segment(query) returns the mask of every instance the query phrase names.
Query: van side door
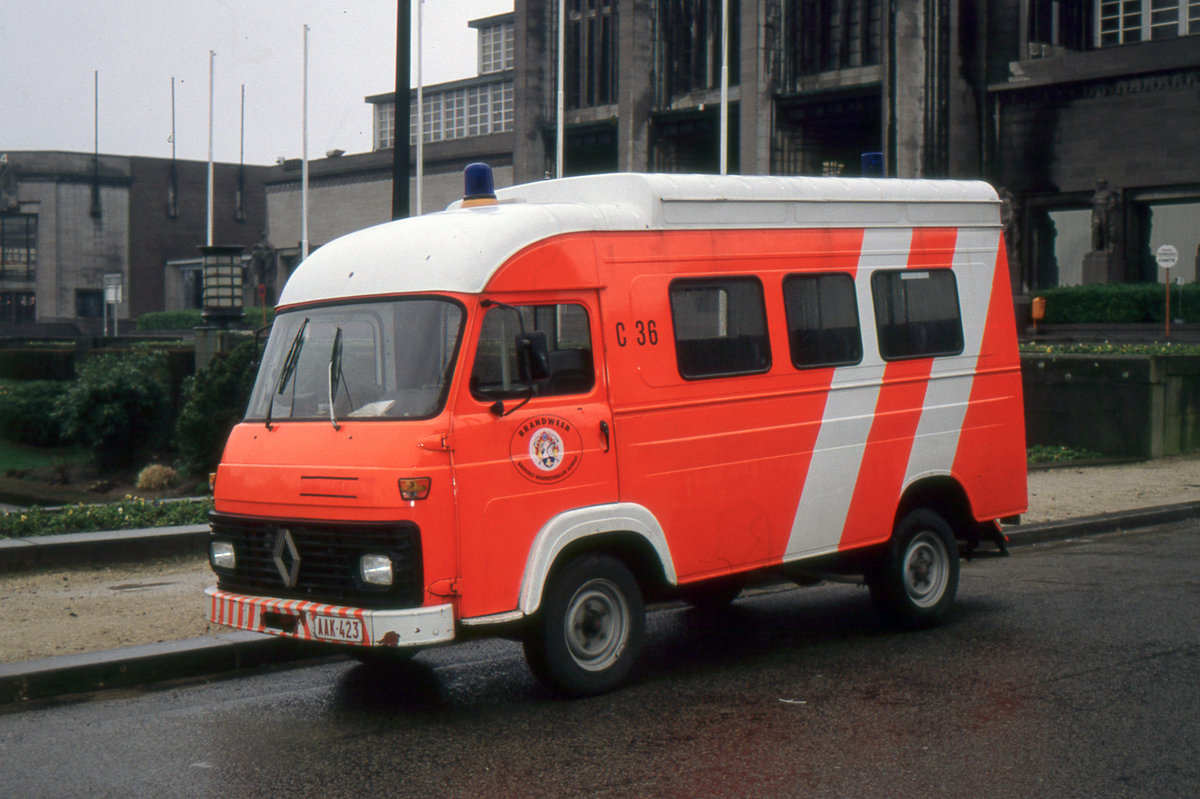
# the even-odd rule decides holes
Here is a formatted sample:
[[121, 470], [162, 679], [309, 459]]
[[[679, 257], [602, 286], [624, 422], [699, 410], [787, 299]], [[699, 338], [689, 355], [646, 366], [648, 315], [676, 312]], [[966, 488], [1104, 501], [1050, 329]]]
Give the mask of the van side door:
[[574, 509], [618, 501], [616, 462], [605, 372], [602, 368], [597, 295], [593, 290], [515, 297], [485, 303], [468, 333], [467, 378], [457, 396], [452, 441], [459, 523], [461, 617], [466, 618], [515, 610], [528, 555], [537, 533], [555, 516]]

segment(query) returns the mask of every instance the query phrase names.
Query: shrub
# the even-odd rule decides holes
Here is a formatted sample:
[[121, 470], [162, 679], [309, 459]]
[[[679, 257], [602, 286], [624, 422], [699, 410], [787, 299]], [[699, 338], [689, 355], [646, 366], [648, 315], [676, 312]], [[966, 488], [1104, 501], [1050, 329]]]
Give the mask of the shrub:
[[201, 475], [213, 470], [218, 463], [225, 441], [233, 427], [243, 416], [255, 380], [257, 355], [256, 341], [248, 339], [228, 353], [218, 355], [204, 368], [185, 382], [184, 391], [185, 398], [175, 428], [175, 439], [180, 470], [187, 474]]
[[61, 425], [55, 414], [55, 403], [69, 385], [61, 382], [38, 380], [37, 381], [17, 382], [0, 385], [0, 437], [11, 442], [41, 446], [55, 446], [62, 443]]
[[178, 476], [177, 471], [171, 467], [159, 464], [151, 464], [143, 469], [137, 476], [136, 488], [141, 491], [160, 491], [170, 488], [176, 483]]
[[30, 508], [9, 512], [0, 512], [0, 537], [30, 537], [54, 534], [181, 525], [204, 524], [213, 506], [211, 499], [200, 501], [150, 501], [126, 496], [125, 500], [117, 503], [98, 505], [78, 505], [52, 509]]
[[165, 354], [137, 347], [122, 354], [101, 354], [90, 357], [83, 365], [78, 379], [57, 404], [56, 413], [66, 437], [88, 447], [97, 463], [103, 468], [122, 467], [132, 464], [138, 455], [161, 444], [168, 422], [170, 403], [165, 372]]
[[[1142, 323], [1163, 322], [1165, 318], [1165, 290], [1163, 284], [1152, 283], [1102, 284], [1061, 287], [1035, 292], [1046, 299], [1046, 323], [1108, 324], [1113, 323]], [[1191, 322], [1200, 321], [1200, 284], [1195, 283], [1182, 286], [1171, 286], [1172, 317]]]
[[139, 317], [137, 321], [137, 327], [138, 331], [183, 330], [191, 330], [201, 323], [201, 311], [197, 309], [186, 309], [184, 310], [161, 311], [146, 313]]
[[[192, 330], [202, 322], [202, 311], [198, 309], [184, 309], [170, 311], [150, 312], [138, 317], [136, 328], [140, 331], [169, 331]], [[263, 313], [261, 308], [251, 307], [245, 309], [242, 324], [250, 329], [262, 326]], [[274, 308], [268, 308], [266, 316], [269, 323], [274, 318]]]

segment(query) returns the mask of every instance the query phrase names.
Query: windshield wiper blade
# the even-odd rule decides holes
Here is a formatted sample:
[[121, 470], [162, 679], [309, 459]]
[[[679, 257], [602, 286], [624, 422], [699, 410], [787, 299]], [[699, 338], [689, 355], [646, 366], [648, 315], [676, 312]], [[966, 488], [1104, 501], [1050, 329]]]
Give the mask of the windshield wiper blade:
[[334, 402], [340, 383], [342, 348], [342, 330], [339, 326], [336, 330], [329, 363], [328, 387], [329, 416], [334, 429], [339, 431], [340, 427], [337, 421], [334, 406]]
[[271, 393], [266, 416], [266, 427], [270, 431], [273, 406], [276, 396], [282, 395], [297, 365], [303, 342], [303, 338], [309, 319], [305, 318], [294, 337], [282, 367], [280, 375], [274, 388]]

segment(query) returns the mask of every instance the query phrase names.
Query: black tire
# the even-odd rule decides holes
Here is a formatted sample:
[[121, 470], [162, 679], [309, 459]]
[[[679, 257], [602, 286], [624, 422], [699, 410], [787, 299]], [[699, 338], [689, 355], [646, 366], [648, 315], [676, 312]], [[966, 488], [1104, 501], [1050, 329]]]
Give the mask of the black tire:
[[589, 696], [611, 690], [625, 680], [632, 669], [643, 643], [645, 619], [643, 599], [639, 586], [626, 566], [614, 557], [590, 554], [570, 562], [553, 576], [547, 586], [540, 610], [527, 629], [523, 643], [526, 660], [536, 677], [549, 687], [572, 696]]
[[954, 602], [959, 576], [959, 561], [958, 548], [951, 527], [939, 513], [928, 509], [919, 509], [906, 514], [896, 526], [879, 571], [869, 583], [872, 600], [877, 610], [888, 623], [904, 629], [919, 629], [934, 626], [940, 622]]

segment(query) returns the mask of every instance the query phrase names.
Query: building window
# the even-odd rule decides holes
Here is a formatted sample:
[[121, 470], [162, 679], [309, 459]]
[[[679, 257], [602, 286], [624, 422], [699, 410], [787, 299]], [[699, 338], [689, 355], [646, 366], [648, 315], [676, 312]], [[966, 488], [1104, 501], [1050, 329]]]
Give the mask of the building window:
[[691, 379], [766, 372], [771, 367], [771, 355], [761, 283], [753, 277], [704, 280], [677, 280], [670, 285], [670, 299], [678, 368], [682, 377]]
[[1092, 247], [1092, 212], [1090, 208], [1062, 206], [1031, 210], [1031, 252], [1033, 260], [1031, 289], [1043, 289], [1059, 286], [1080, 285], [1083, 281], [1083, 260]]
[[512, 69], [514, 65], [514, 26], [512, 21], [500, 24], [481, 28], [479, 32], [479, 74], [489, 74]]
[[790, 43], [788, 59], [793, 77], [835, 70], [875, 65], [881, 62], [882, 0], [786, 0], [786, 41]]
[[567, 0], [566, 11], [564, 74], [564, 102], [567, 108], [573, 109], [611, 104], [617, 102], [617, 12], [615, 0]]
[[783, 288], [792, 364], [798, 368], [855, 364], [862, 359], [861, 337], [853, 279], [847, 274], [791, 275], [784, 280]]
[[909, 359], [962, 353], [963, 347], [963, 333], [955, 276], [950, 270], [910, 270], [880, 271], [872, 275], [871, 279], [880, 354], [886, 360]]
[[101, 318], [103, 314], [103, 291], [98, 289], [77, 289], [75, 293], [75, 315], [79, 318]]
[[1200, 0], [1096, 0], [1096, 41], [1098, 46], [1102, 47], [1200, 34]]
[[394, 146], [395, 107], [394, 102], [374, 104], [374, 137], [376, 150], [388, 149]]
[[19, 323], [32, 323], [36, 321], [36, 295], [32, 292], [0, 292], [0, 323], [6, 322]]
[[[1133, 204], [1135, 233], [1138, 237], [1136, 251], [1138, 260], [1134, 279], [1152, 282], [1161, 282], [1165, 279], [1173, 283], [1194, 283], [1199, 276], [1197, 269], [1200, 264], [1200, 227], [1195, 223], [1200, 217], [1200, 198], [1192, 197], [1183, 199], [1137, 202]], [[1158, 248], [1168, 244], [1174, 246], [1179, 254], [1178, 262], [1168, 273], [1157, 265], [1155, 255]]]
[[[669, 104], [672, 97], [692, 92], [713, 89], [720, 86], [722, 25], [720, 0], [662, 0], [658, 10], [659, 43], [662, 80], [663, 104]], [[732, 85], [739, 82], [740, 0], [730, 0], [728, 7], [729, 17], [729, 80]]]
[[34, 280], [36, 275], [37, 247], [37, 227], [38, 217], [34, 214], [7, 214], [0, 217], [0, 278], [14, 280]]

